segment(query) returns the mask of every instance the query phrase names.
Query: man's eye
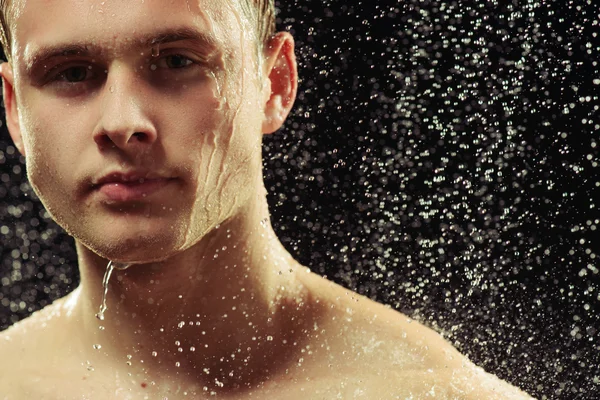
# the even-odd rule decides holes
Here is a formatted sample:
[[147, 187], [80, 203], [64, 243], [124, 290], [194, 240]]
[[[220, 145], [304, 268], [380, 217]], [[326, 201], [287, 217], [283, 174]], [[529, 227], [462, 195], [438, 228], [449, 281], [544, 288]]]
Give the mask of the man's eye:
[[72, 67], [65, 70], [58, 74], [57, 79], [60, 80], [66, 81], [70, 83], [75, 83], [84, 81], [90, 77], [91, 73], [90, 69], [83, 66], [75, 66], [77, 67]]
[[169, 55], [159, 59], [157, 63], [156, 63], [158, 67], [163, 68], [176, 69], [180, 68], [184, 68], [194, 63], [191, 59], [182, 55]]

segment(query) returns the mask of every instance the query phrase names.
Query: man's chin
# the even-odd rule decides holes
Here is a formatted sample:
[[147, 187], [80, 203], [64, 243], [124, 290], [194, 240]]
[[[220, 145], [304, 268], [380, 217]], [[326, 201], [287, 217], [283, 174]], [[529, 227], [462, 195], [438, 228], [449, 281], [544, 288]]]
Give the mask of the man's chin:
[[90, 251], [103, 258], [121, 264], [144, 264], [160, 262], [165, 260], [177, 253], [177, 249], [182, 246], [171, 238], [159, 237], [119, 237], [115, 235], [111, 239], [100, 241], [77, 240]]
[[129, 266], [138, 265], [160, 263], [166, 261], [174, 255], [173, 253], [164, 253], [157, 255], [150, 255], [150, 256], [146, 253], [142, 254], [134, 254], [116, 255], [111, 258], [103, 255], [102, 257], [110, 260], [114, 263], [117, 264], [116, 269], [127, 269]]
[[64, 226], [67, 231], [81, 245], [93, 253], [105, 259], [120, 263], [144, 264], [164, 261], [190, 248], [204, 237], [207, 233], [213, 229], [215, 224], [207, 224], [205, 220], [193, 225], [198, 229], [188, 230], [192, 218], [166, 218], [162, 217], [152, 218], [138, 218], [130, 216], [125, 218], [91, 218], [81, 223]]

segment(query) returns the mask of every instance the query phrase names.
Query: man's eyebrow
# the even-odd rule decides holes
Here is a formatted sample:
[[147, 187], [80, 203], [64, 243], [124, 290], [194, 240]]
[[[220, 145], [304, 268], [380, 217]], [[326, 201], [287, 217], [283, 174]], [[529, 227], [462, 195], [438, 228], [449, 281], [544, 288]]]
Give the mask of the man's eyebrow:
[[142, 46], [152, 46], [186, 40], [198, 42], [203, 45], [213, 48], [217, 46], [216, 39], [212, 36], [200, 31], [187, 27], [183, 27], [179, 28], [169, 29], [160, 32], [146, 36], [141, 39]]
[[[179, 41], [191, 41], [195, 42], [209, 51], [214, 51], [217, 47], [217, 40], [213, 36], [189, 27], [183, 27], [179, 28], [171, 28], [141, 36], [129, 41], [136, 42], [133, 47], [142, 48], [150, 48], [161, 45]], [[81, 43], [59, 44], [42, 46], [34, 50], [29, 54], [25, 54], [25, 62], [26, 68], [29, 72], [34, 66], [56, 57], [61, 57], [73, 55], [88, 56], [97, 55], [106, 51], [95, 43], [89, 42], [90, 43], [82, 42]]]

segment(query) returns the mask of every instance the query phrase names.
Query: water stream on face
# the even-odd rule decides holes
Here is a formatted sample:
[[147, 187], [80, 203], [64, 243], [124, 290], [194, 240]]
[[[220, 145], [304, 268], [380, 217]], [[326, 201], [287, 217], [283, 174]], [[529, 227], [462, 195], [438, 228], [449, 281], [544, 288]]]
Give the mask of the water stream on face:
[[106, 301], [108, 289], [108, 284], [111, 276], [114, 269], [120, 270], [124, 270], [130, 267], [133, 264], [128, 264], [118, 263], [111, 261], [109, 261], [103, 280], [103, 292], [102, 301], [100, 306], [99, 311], [95, 316], [101, 321], [104, 321], [104, 314], [107, 309]]

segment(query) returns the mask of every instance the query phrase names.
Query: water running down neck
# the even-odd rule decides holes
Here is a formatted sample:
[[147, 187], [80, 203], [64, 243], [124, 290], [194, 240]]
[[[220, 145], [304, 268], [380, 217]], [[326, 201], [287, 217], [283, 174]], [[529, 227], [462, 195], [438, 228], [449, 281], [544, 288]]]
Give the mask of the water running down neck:
[[113, 270], [115, 269], [120, 270], [124, 270], [130, 267], [133, 264], [126, 264], [118, 263], [111, 261], [109, 261], [103, 280], [103, 292], [102, 301], [100, 306], [99, 311], [95, 316], [101, 321], [105, 320], [104, 319], [104, 314], [107, 309], [106, 301], [108, 289], [108, 284]]

